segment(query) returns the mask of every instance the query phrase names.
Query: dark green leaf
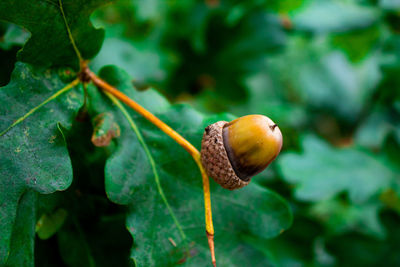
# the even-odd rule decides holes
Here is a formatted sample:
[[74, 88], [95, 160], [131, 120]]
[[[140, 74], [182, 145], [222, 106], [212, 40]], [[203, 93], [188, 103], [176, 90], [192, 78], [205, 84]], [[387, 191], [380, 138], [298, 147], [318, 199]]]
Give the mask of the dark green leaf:
[[125, 69], [135, 81], [149, 83], [159, 83], [165, 80], [167, 75], [166, 71], [170, 69], [175, 61], [178, 61], [174, 57], [167, 54], [159, 47], [155, 46], [153, 42], [134, 42], [119, 38], [107, 38], [104, 43], [102, 49], [94, 59], [91, 65], [95, 71], [99, 70], [106, 65], [113, 64]]
[[[168, 266], [187, 261], [187, 265], [196, 266], [209, 264], [210, 258], [205, 232], [201, 177], [196, 165], [188, 154], [170, 138], [132, 111], [125, 114], [116, 108], [110, 105], [121, 128], [121, 137], [116, 140], [118, 146], [115, 152], [106, 163], [106, 188], [108, 196], [114, 201], [123, 204], [130, 204], [130, 210], [127, 221], [127, 226], [134, 238], [136, 246], [132, 251], [132, 256], [139, 266]], [[291, 216], [287, 204], [274, 193], [254, 183], [241, 190], [232, 192], [224, 189], [212, 181], [211, 191], [216, 232], [217, 255], [220, 255], [220, 261], [231, 266], [241, 266], [244, 261], [240, 255], [233, 257], [218, 238], [231, 242], [240, 242], [240, 235], [245, 233], [264, 238], [270, 238], [285, 230], [291, 224]], [[102, 69], [101, 74], [106, 80], [153, 112], [195, 145], [199, 147], [204, 127], [217, 120], [229, 120], [229, 116], [223, 115], [208, 118], [185, 105], [171, 106], [159, 95], [151, 90], [139, 93], [132, 87], [129, 76], [116, 68], [111, 67]], [[135, 126], [144, 140], [140, 140], [135, 132]], [[96, 102], [94, 110], [100, 106]], [[251, 251], [249, 247], [244, 248]]]
[[385, 230], [379, 220], [379, 212], [382, 206], [379, 202], [376, 201], [360, 205], [357, 204], [353, 205], [336, 199], [332, 199], [319, 202], [312, 206], [310, 213], [318, 220], [324, 223], [332, 234], [338, 234], [353, 231], [359, 232], [374, 236], [382, 239], [386, 234]]
[[[6, 266], [14, 267], [21, 266], [34, 266], [34, 240], [35, 232], [36, 210], [36, 193], [29, 190], [21, 197], [18, 204], [18, 208], [15, 220], [15, 224], [13, 226], [10, 245], [9, 255], [7, 261]], [[0, 244], [2, 246], [4, 244]]]
[[35, 230], [37, 233], [39, 238], [43, 239], [47, 239], [54, 235], [57, 232], [64, 222], [66, 218], [68, 213], [65, 209], [60, 208], [49, 214], [44, 214], [41, 216], [36, 224], [36, 228]]
[[4, 24], [6, 28], [4, 35], [1, 36], [0, 41], [0, 48], [7, 50], [14, 46], [21, 46], [26, 42], [29, 37], [29, 33], [27, 31], [20, 27], [14, 24], [10, 23], [4, 23]]
[[322, 1], [308, 1], [308, 4], [299, 10], [295, 11], [292, 17], [295, 29], [311, 31], [318, 33], [333, 32], [341, 32], [353, 29], [365, 28], [369, 26], [377, 20], [379, 16], [378, 10], [367, 6], [359, 5], [350, 1], [320, 0]]
[[[71, 90], [60, 95], [45, 105], [37, 107], [67, 85], [58, 78], [57, 73], [51, 70], [41, 71], [36, 71], [27, 65], [18, 63], [13, 73], [11, 81], [7, 86], [0, 88], [0, 97], [1, 101], [0, 110], [1, 119], [0, 124], [0, 152], [2, 156], [0, 164], [0, 213], [2, 218], [0, 226], [0, 264], [7, 259], [10, 237], [17, 210], [17, 205], [22, 194], [29, 189], [46, 194], [65, 189], [69, 186], [72, 180], [72, 169], [61, 128], [61, 124], [65, 127], [69, 127], [82, 103], [82, 98], [76, 91]], [[9, 128], [15, 121], [27, 116], [13, 127]], [[33, 113], [27, 113], [34, 108], [38, 108]]]
[[[290, 93], [295, 94], [297, 98], [308, 104], [311, 108], [315, 108], [332, 111], [337, 115], [346, 120], [352, 121], [359, 116], [365, 102], [369, 100], [376, 86], [381, 79], [381, 72], [379, 68], [379, 57], [375, 54], [370, 55], [362, 61], [356, 64], [349, 61], [343, 53], [331, 46], [327, 39], [322, 39], [310, 42], [304, 38], [295, 38], [290, 42], [285, 56], [269, 58], [270, 74], [286, 94]], [[289, 92], [285, 91], [289, 88]]]
[[396, 138], [398, 143], [400, 143], [400, 123], [396, 115], [392, 112], [385, 110], [377, 111], [371, 113], [368, 117], [361, 125], [357, 132], [356, 136], [356, 140], [359, 144], [375, 148], [381, 147], [381, 146], [388, 135], [393, 133]]
[[396, 0], [380, 0], [379, 3], [381, 7], [387, 10], [395, 10], [395, 11], [400, 9], [400, 2]]
[[388, 186], [391, 181], [395, 177], [395, 173], [385, 165], [382, 161], [368, 153], [354, 148], [346, 148], [340, 149], [332, 147], [314, 136], [305, 136], [302, 140], [303, 155], [292, 152], [288, 152], [278, 158], [278, 165], [286, 181], [295, 185], [295, 194], [297, 198], [301, 200], [312, 201], [326, 200], [344, 191], [348, 192], [350, 198], [352, 202], [363, 202], [369, 199], [372, 195], [376, 194]]
[[40, 0], [36, 1], [22, 0], [13, 1], [9, 0], [0, 1], [0, 20], [5, 20], [16, 24], [28, 30], [32, 35], [21, 51], [18, 56], [18, 60], [35, 65], [47, 67], [52, 65], [59, 66], [67, 66], [78, 68], [79, 63], [71, 43], [60, 7], [61, 1], [64, 11], [66, 20], [68, 24], [78, 49], [81, 53], [83, 58], [89, 59], [95, 56], [100, 49], [104, 36], [104, 31], [95, 29], [91, 24], [89, 20], [90, 14], [99, 6], [109, 2], [109, 0], [74, 1], [70, 0]]

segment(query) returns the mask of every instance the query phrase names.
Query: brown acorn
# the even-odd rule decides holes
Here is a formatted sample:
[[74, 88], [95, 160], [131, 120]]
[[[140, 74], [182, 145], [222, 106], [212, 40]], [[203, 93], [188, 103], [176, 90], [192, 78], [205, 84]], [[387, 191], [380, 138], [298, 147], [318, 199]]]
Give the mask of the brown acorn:
[[246, 186], [250, 181], [252, 177], [262, 171], [276, 158], [280, 151], [282, 146], [282, 135], [280, 130], [274, 122], [266, 116], [260, 115], [249, 115], [241, 117], [230, 122], [223, 121], [219, 121], [206, 127], [203, 136], [201, 150], [201, 159], [207, 174], [223, 187], [232, 190]]

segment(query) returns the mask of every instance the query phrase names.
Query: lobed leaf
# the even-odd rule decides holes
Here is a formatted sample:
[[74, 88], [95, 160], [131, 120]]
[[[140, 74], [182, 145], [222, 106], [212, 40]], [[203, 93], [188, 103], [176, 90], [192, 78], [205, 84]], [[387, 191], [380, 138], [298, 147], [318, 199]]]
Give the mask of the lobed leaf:
[[94, 28], [90, 22], [90, 15], [95, 9], [104, 4], [110, 2], [110, 0], [92, 0], [88, 1], [84, 0], [39, 0], [35, 1], [23, 0], [5, 0], [0, 2], [0, 20], [11, 22], [27, 29], [32, 35], [18, 55], [18, 60], [24, 62], [29, 63], [33, 65], [46, 67], [53, 66], [68, 66], [78, 69], [79, 62], [69, 38], [68, 33], [60, 6], [61, 2], [65, 15], [65, 19], [69, 26], [73, 38], [83, 58], [89, 59], [95, 56], [100, 49], [104, 38], [104, 31]]
[[282, 174], [284, 179], [288, 182], [295, 185], [295, 194], [298, 199], [308, 201], [318, 201], [328, 199], [344, 191], [348, 193], [351, 201], [355, 203], [361, 203], [366, 201], [372, 196], [378, 193], [383, 189], [386, 188], [395, 177], [395, 173], [377, 158], [364, 151], [353, 148], [333, 148], [316, 137], [307, 135], [302, 140], [303, 155], [292, 152], [284, 153], [278, 160], [278, 165]]
[[[5, 219], [0, 220], [0, 265], [8, 258], [11, 234], [21, 196], [29, 190], [47, 194], [67, 189], [72, 180], [72, 169], [61, 126], [69, 128], [82, 102], [81, 97], [73, 90], [67, 91], [57, 97], [54, 95], [67, 85], [58, 76], [57, 71], [51, 70], [39, 71], [28, 65], [21, 63], [17, 63], [10, 82], [7, 86], [0, 88], [0, 152], [1, 156], [0, 165], [0, 217]], [[51, 101], [45, 105], [41, 106], [46, 99]]]
[[358, 5], [349, 1], [340, 1], [324, 0], [322, 1], [310, 1], [302, 8], [293, 12], [292, 18], [295, 29], [311, 31], [316, 33], [337, 32], [341, 32], [368, 27], [369, 26], [377, 21], [379, 17], [379, 11], [372, 7]]
[[362, 233], [383, 239], [386, 235], [386, 231], [379, 219], [379, 213], [382, 207], [381, 203], [374, 201], [370, 201], [366, 203], [350, 205], [346, 202], [338, 199], [329, 199], [314, 204], [310, 209], [310, 213], [312, 217], [322, 222], [330, 232], [337, 235], [340, 234], [353, 231]]
[[[127, 227], [136, 242], [131, 255], [138, 266], [168, 266], [184, 263], [189, 266], [208, 265], [210, 260], [205, 231], [201, 176], [196, 165], [190, 156], [180, 146], [158, 129], [134, 112], [111, 104], [110, 100], [100, 99], [95, 90], [90, 90], [91, 99], [97, 99], [90, 111], [94, 113], [101, 113], [100, 107], [106, 102], [121, 128], [121, 136], [115, 140], [116, 150], [106, 163], [105, 174], [107, 195], [115, 202], [129, 205]], [[254, 182], [242, 190], [231, 192], [211, 181], [211, 191], [216, 233], [216, 252], [219, 256], [218, 261], [233, 266], [239, 266], [245, 262], [253, 262], [239, 253], [235, 257], [226, 251], [235, 249], [234, 243], [254, 255], [254, 261], [262, 259], [261, 254], [243, 242], [241, 236], [245, 234], [257, 236], [262, 239], [274, 237], [289, 227], [291, 223], [291, 214], [286, 202], [274, 193], [258, 185]], [[114, 67], [106, 67], [101, 70], [100, 75], [110, 83], [148, 109], [194, 144], [199, 147], [204, 127], [218, 120], [230, 120], [233, 116], [223, 115], [211, 117], [204, 116], [186, 105], [171, 105], [162, 97], [153, 90], [138, 92], [133, 88], [130, 77], [124, 72]]]
[[8, 258], [5, 266], [34, 266], [34, 248], [35, 232], [36, 210], [36, 193], [30, 190], [22, 195], [18, 204], [18, 208], [16, 216], [15, 223], [12, 228], [12, 232], [10, 246], [10, 250]]
[[[363, 110], [365, 103], [370, 99], [382, 77], [382, 73], [379, 67], [379, 58], [377, 54], [373, 53], [368, 54], [361, 62], [354, 63], [347, 59], [345, 54], [329, 43], [329, 39], [323, 37], [317, 40], [308, 41], [306, 38], [301, 37], [292, 39], [289, 43], [287, 51], [282, 55], [268, 59], [270, 69], [268, 73], [274, 83], [276, 83], [288, 95], [295, 93], [296, 98], [308, 106], [311, 114], [316, 107], [319, 110], [332, 112], [337, 117], [349, 121], [354, 121], [360, 114]], [[291, 88], [287, 93], [287, 88]]]

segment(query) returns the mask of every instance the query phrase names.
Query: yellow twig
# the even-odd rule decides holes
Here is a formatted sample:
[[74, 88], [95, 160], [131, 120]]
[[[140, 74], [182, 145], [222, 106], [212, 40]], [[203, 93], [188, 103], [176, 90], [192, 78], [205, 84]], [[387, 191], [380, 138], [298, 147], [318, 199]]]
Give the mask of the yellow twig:
[[177, 228], [183, 240], [185, 240], [186, 236], [184, 232], [169, 203], [161, 186], [159, 175], [156, 166], [155, 161], [145, 141], [136, 124], [130, 115], [121, 102], [108, 92], [104, 92], [117, 107], [122, 113], [127, 120], [130, 125], [132, 129], [136, 135], [139, 142], [142, 146], [148, 159], [153, 172], [157, 189], [161, 197]]
[[210, 194], [209, 179], [202, 165], [200, 158], [200, 153], [193, 145], [167, 125], [151, 113], [137, 103], [121, 92], [107, 83], [90, 71], [77, 46], [71, 32], [63, 7], [62, 0], [59, 0], [59, 6], [71, 43], [80, 63], [80, 79], [84, 84], [90, 80], [99, 88], [106, 91], [120, 100], [140, 114], [160, 129], [174, 140], [186, 150], [193, 158], [199, 167], [202, 177], [205, 209], [206, 232], [211, 254], [213, 265], [216, 266], [216, 263], [214, 247], [214, 230], [212, 220], [212, 215]]
[[186, 150], [193, 158], [198, 166], [202, 176], [204, 197], [205, 213], [206, 232], [211, 254], [213, 265], [216, 266], [214, 246], [214, 231], [212, 219], [212, 214], [210, 194], [209, 178], [205, 171], [201, 162], [200, 153], [193, 145], [166, 124], [133, 100], [97, 76], [87, 68], [83, 69], [83, 71], [86, 76], [99, 88], [109, 93], [133, 109], [169, 136]]

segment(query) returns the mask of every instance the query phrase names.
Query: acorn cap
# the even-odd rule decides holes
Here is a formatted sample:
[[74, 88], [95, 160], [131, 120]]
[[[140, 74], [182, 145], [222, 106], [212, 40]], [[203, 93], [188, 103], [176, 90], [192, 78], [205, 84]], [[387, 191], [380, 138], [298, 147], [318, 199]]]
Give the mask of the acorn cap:
[[229, 122], [223, 121], [219, 121], [206, 127], [203, 136], [201, 148], [201, 157], [202, 163], [208, 175], [212, 177], [215, 181], [225, 188], [231, 190], [237, 189], [246, 186], [250, 182], [250, 178], [248, 181], [241, 180], [236, 174], [231, 164], [229, 159], [224, 145], [223, 136], [223, 128]]

